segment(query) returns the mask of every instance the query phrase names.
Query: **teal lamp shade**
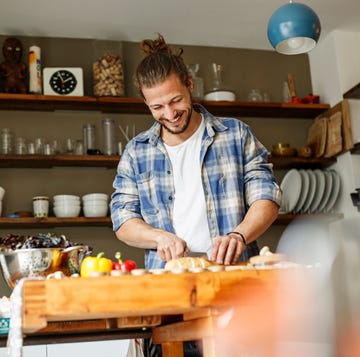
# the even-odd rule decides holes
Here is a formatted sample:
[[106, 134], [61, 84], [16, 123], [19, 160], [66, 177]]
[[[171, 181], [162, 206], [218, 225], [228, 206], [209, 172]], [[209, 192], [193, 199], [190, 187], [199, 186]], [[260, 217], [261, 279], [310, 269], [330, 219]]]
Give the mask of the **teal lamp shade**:
[[303, 4], [290, 2], [282, 6], [275, 11], [269, 20], [267, 32], [268, 38], [271, 44], [278, 53], [290, 55], [305, 53], [311, 51], [315, 46], [320, 36], [321, 28], [320, 20], [315, 12], [309, 7]]

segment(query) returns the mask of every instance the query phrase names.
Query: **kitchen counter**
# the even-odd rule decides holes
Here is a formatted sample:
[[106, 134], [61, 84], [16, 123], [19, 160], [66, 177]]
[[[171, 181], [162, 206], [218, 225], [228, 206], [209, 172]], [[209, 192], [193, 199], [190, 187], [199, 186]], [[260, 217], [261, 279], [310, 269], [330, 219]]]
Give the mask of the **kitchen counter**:
[[23, 304], [22, 323], [25, 340], [48, 335], [61, 337], [75, 335], [90, 338], [93, 333], [107, 335], [116, 338], [132, 338], [152, 336], [154, 343], [162, 344], [163, 356], [183, 356], [182, 341], [193, 340], [202, 340], [204, 357], [219, 356], [215, 339], [222, 314], [230, 308], [247, 306], [254, 297], [262, 296], [271, 303], [271, 298], [288, 286], [283, 277], [299, 273], [299, 269], [268, 269], [262, 270], [249, 269], [228, 271], [174, 274], [170, 273], [158, 275], [150, 274], [139, 276], [128, 275], [117, 277], [77, 278], [69, 278], [58, 280], [25, 281], [23, 288]]

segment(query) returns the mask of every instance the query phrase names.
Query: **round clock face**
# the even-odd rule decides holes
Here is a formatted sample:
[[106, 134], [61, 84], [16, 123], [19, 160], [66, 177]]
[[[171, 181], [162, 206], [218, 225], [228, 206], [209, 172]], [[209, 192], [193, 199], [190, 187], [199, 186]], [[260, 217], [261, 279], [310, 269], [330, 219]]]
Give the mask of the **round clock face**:
[[54, 92], [55, 92], [61, 95], [65, 95], [69, 94], [74, 91], [77, 85], [77, 81], [75, 75], [71, 72], [67, 70], [60, 70], [56, 72], [51, 76], [49, 83]]

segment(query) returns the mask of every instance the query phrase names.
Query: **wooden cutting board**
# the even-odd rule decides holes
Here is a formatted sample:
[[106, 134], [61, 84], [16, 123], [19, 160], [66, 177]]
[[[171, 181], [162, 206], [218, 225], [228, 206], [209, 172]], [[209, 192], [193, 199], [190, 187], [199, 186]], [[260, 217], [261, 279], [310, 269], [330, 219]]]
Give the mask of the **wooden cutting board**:
[[328, 123], [326, 144], [325, 157], [331, 157], [341, 152], [343, 148], [342, 124], [342, 113], [343, 112], [339, 111], [334, 114], [328, 119]]
[[309, 129], [308, 133], [307, 144], [312, 150], [315, 157], [322, 157], [325, 153], [327, 134], [327, 121], [328, 121], [327, 117], [319, 117], [314, 120], [314, 122]]

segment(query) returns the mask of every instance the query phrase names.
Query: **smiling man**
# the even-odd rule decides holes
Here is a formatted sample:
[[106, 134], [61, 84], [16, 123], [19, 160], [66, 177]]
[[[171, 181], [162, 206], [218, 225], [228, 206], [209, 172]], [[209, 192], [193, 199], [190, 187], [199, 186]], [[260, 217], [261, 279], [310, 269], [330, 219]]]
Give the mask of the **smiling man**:
[[[249, 127], [238, 119], [212, 116], [203, 106], [192, 103], [193, 82], [182, 57], [182, 50], [175, 54], [160, 35], [156, 40], [145, 40], [140, 44], [146, 55], [137, 68], [135, 83], [156, 121], [150, 129], [139, 134], [128, 143], [120, 160], [113, 185], [115, 189], [111, 203], [111, 215], [117, 238], [129, 245], [145, 249], [145, 269], [163, 268], [167, 261], [182, 257], [189, 251], [206, 253], [209, 260], [226, 265], [246, 260], [259, 252], [256, 240], [272, 223], [277, 217], [281, 194], [272, 172], [272, 166], [267, 161], [267, 150], [254, 136]], [[201, 356], [197, 343], [187, 342], [184, 349], [186, 356]], [[160, 351], [155, 349], [150, 355], [161, 355]]]
[[212, 116], [203, 106], [192, 103], [193, 82], [182, 57], [182, 49], [175, 53], [166, 43], [160, 34], [156, 40], [144, 40], [141, 44], [145, 56], [137, 68], [135, 83], [156, 121], [150, 129], [139, 134], [129, 142], [120, 160], [114, 182], [115, 191], [112, 196], [111, 209], [113, 228], [118, 239], [130, 245], [145, 249], [145, 268], [162, 268], [168, 260], [181, 257], [187, 252], [206, 252], [209, 260], [226, 265], [245, 260], [258, 253], [256, 240], [272, 223], [277, 217], [281, 194], [272, 172], [272, 166], [267, 161], [267, 150], [255, 137], [248, 126], [238, 119]]

